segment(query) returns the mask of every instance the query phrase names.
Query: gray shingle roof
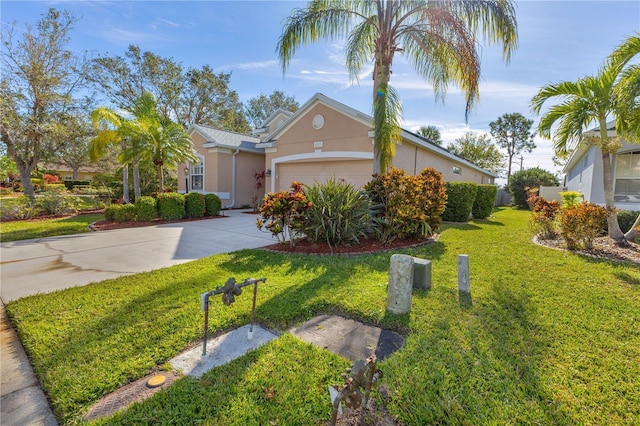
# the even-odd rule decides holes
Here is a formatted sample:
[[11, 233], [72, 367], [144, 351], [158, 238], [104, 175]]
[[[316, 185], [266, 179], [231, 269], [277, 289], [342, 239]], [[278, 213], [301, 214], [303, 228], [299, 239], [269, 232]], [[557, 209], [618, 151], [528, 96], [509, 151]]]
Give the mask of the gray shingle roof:
[[189, 130], [189, 133], [196, 131], [207, 139], [206, 145], [211, 147], [216, 146], [232, 148], [237, 148], [260, 152], [263, 150], [254, 146], [261, 141], [258, 138], [242, 134], [213, 128], [201, 125], [192, 125]]

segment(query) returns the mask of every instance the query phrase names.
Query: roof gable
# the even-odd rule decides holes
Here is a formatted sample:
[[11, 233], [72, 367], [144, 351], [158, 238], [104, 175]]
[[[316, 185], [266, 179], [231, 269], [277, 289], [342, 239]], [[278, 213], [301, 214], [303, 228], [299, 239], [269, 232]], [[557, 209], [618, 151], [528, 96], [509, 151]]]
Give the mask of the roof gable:
[[308, 101], [289, 117], [290, 118], [263, 140], [266, 142], [272, 142], [293, 126], [315, 106], [320, 103], [366, 125], [371, 126], [372, 121], [371, 117], [343, 104], [328, 97], [320, 93], [317, 93], [308, 100]]
[[203, 145], [204, 148], [223, 147], [240, 149], [261, 152], [263, 151], [255, 145], [260, 141], [258, 138], [234, 132], [227, 131], [201, 125], [191, 125], [187, 132], [190, 136], [195, 132], [199, 133], [206, 141]]

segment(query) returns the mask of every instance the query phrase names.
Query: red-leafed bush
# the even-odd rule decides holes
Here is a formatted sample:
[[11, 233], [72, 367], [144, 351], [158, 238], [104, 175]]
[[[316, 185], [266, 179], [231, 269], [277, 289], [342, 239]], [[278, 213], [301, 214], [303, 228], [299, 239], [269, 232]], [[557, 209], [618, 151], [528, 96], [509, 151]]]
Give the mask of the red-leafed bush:
[[549, 239], [554, 238], [557, 234], [555, 220], [561, 210], [561, 204], [556, 200], [547, 200], [542, 197], [535, 195], [531, 195], [527, 201], [531, 210], [530, 225], [534, 233], [541, 239]]
[[291, 184], [291, 192], [283, 191], [275, 193], [269, 193], [264, 197], [263, 202], [259, 209], [261, 216], [257, 221], [257, 227], [262, 230], [264, 228], [271, 232], [277, 238], [279, 242], [284, 243], [289, 239], [290, 245], [294, 247], [296, 238], [300, 237], [300, 232], [304, 226], [306, 217], [306, 213], [311, 206], [311, 204], [306, 198], [302, 190], [302, 184], [296, 181]]

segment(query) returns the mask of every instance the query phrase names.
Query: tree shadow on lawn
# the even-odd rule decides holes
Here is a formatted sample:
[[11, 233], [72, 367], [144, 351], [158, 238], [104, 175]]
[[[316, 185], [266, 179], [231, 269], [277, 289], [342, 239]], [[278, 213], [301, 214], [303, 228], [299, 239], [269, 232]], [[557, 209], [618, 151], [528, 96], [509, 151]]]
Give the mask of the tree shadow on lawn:
[[636, 277], [626, 272], [615, 271], [614, 275], [621, 280], [631, 285], [639, 286], [640, 289], [640, 277]]
[[[536, 311], [527, 294], [509, 289], [508, 285], [495, 284], [488, 294], [477, 296], [473, 307], [463, 309], [455, 305], [454, 290], [434, 293], [441, 296], [451, 293], [447, 300], [433, 301], [426, 306], [425, 315], [413, 315], [415, 329], [402, 351], [386, 365], [385, 378], [396, 386], [396, 396], [392, 402], [391, 412], [406, 413], [399, 420], [412, 424], [464, 424], [469, 423], [564, 424], [572, 423], [560, 403], [541, 385], [540, 372], [541, 364], [552, 343], [548, 335], [536, 321]], [[452, 316], [452, 310], [460, 312]], [[421, 407], [411, 411], [409, 407]], [[420, 365], [418, 369], [409, 367]]]
[[[77, 305], [82, 305], [81, 299], [74, 303], [74, 289], [66, 290], [57, 294], [68, 300], [49, 322], [55, 322], [58, 318], [73, 327], [61, 328], [61, 335], [54, 340], [59, 342], [50, 354], [37, 362], [37, 371], [41, 372], [41, 379], [48, 393], [57, 417], [65, 423], [81, 415], [84, 410], [103, 396], [130, 382], [145, 376], [201, 338], [203, 320], [200, 297], [207, 280], [204, 272], [181, 281], [166, 280], [154, 288], [136, 290], [133, 297], [125, 296], [111, 300], [108, 306], [103, 306], [101, 310], [108, 313], [97, 312], [83, 320], [73, 320]], [[213, 301], [211, 310], [215, 312], [209, 319], [212, 335], [249, 322], [252, 297], [246, 296], [230, 307], [224, 307], [221, 301]], [[126, 282], [121, 278], [117, 280], [108, 280], [94, 285], [106, 287], [104, 292], [97, 286], [91, 297], [102, 297], [106, 299], [115, 292], [106, 288], [115, 282], [126, 286]], [[194, 290], [177, 292], [175, 287], [186, 287]], [[135, 275], [124, 278], [135, 279]], [[169, 273], [170, 267], [162, 272]], [[127, 294], [124, 289], [118, 293]]]

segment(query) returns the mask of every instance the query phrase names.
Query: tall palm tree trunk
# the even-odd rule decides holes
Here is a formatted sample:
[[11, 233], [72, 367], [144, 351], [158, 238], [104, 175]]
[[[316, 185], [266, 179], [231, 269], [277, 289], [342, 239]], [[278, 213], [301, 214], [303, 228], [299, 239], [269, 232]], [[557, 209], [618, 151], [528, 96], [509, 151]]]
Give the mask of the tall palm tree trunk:
[[158, 180], [158, 189], [159, 193], [163, 193], [164, 191], [164, 184], [163, 167], [163, 163], [161, 162], [157, 162], [156, 165]]
[[134, 198], [137, 199], [142, 196], [141, 195], [141, 186], [139, 165], [139, 161], [140, 160], [136, 159], [133, 164], [133, 176], [134, 194]]
[[130, 202], [129, 191], [129, 168], [127, 164], [123, 165], [123, 203], [128, 203]]
[[603, 171], [603, 181], [605, 205], [609, 212], [607, 219], [608, 231], [608, 236], [620, 245], [626, 245], [627, 241], [621, 229], [617, 220], [617, 214], [615, 210], [614, 192], [613, 187], [612, 162], [613, 158], [610, 152], [609, 141], [607, 133], [606, 118], [601, 116], [599, 120], [600, 132], [600, 136], [602, 143], [601, 151], [602, 155]]

